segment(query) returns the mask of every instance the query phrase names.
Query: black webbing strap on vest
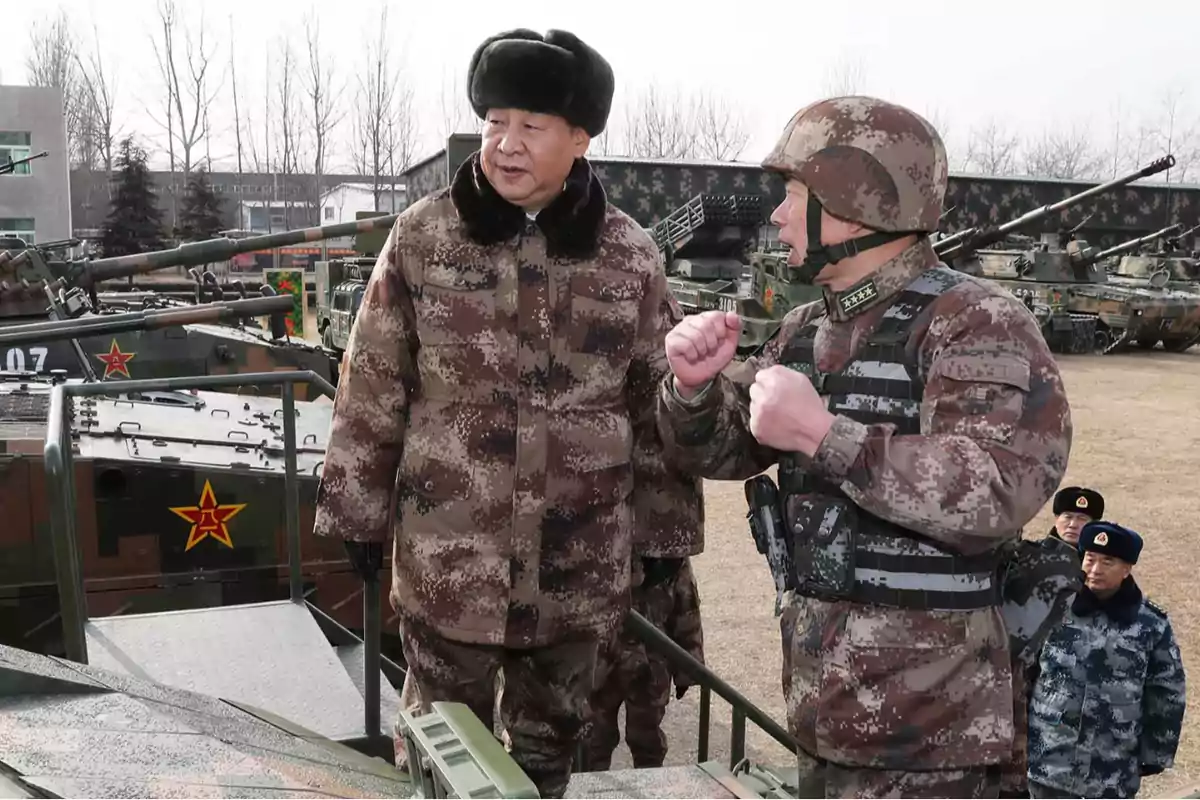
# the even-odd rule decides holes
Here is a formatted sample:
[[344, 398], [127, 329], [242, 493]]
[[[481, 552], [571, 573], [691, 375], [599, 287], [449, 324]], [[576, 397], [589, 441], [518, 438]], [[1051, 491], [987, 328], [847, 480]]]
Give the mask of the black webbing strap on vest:
[[[1000, 601], [996, 573], [998, 558], [993, 552], [971, 557], [952, 553], [926, 537], [882, 519], [856, 506], [845, 509], [846, 524], [853, 528], [822, 543], [813, 531], [793, 530], [793, 538], [804, 547], [834, 547], [819, 557], [825, 565], [847, 553], [853, 575], [841, 600], [919, 610], [966, 610], [994, 606]], [[816, 370], [815, 339], [821, 319], [804, 326], [783, 348], [779, 362], [808, 374], [819, 394], [826, 397], [830, 410], [865, 424], [892, 423], [900, 435], [920, 433], [920, 409], [924, 385], [915, 356], [906, 347], [911, 331], [924, 310], [947, 288], [964, 277], [943, 267], [929, 270], [898, 294], [852, 360], [834, 374]], [[780, 459], [779, 484], [784, 525], [790, 529], [801, 520], [788, 518], [789, 498], [813, 503], [837, 519], [836, 508], [854, 505], [840, 488], [803, 472], [790, 456]], [[798, 593], [834, 599], [824, 586], [805, 591], [819, 582], [798, 573], [795, 578]], [[818, 557], [792, 559], [798, 572]], [[810, 509], [804, 525], [814, 526]]]

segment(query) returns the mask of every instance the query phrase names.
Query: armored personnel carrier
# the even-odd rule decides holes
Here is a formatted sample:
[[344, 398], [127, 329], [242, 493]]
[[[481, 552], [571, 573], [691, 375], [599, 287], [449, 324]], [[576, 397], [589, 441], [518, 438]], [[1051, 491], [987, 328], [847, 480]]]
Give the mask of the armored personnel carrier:
[[[102, 304], [99, 289], [107, 282], [174, 267], [196, 266], [226, 260], [240, 253], [326, 239], [391, 226], [397, 215], [369, 217], [346, 223], [236, 239], [222, 238], [187, 244], [169, 250], [82, 261], [53, 259], [54, 245], [27, 247], [21, 240], [0, 241], [0, 327], [45, 318], [55, 303], [68, 315], [83, 307], [82, 297], [90, 298], [90, 310], [100, 314], [121, 303], [119, 293], [105, 293]], [[105, 338], [82, 337], [78, 342], [103, 380], [269, 371], [273, 369], [307, 369], [336, 385], [339, 360], [335, 353], [282, 331], [271, 333], [249, 325], [209, 325], [197, 323], [129, 333]], [[0, 368], [46, 374], [53, 370], [65, 370], [69, 377], [82, 377], [77, 360], [65, 342], [54, 346], [37, 342], [4, 350]], [[237, 283], [222, 287], [212, 273], [195, 273], [197, 301], [208, 296], [247, 295]], [[147, 293], [136, 294], [143, 307], [169, 307], [174, 303]]]
[[[69, 653], [70, 643], [60, 638], [59, 615], [71, 619], [56, 585], [56, 551], [50, 532], [56, 526], [69, 526], [78, 549], [80, 601], [97, 617], [277, 600], [287, 596], [289, 581], [298, 583], [304, 597], [322, 600], [329, 616], [346, 627], [358, 627], [357, 605], [344, 602], [360, 590], [340, 544], [311, 536], [316, 490], [332, 413], [331, 403], [296, 400], [295, 384], [303, 383], [328, 398], [334, 387], [310, 370], [105, 382], [23, 372], [0, 372], [0, 552], [0, 643], [49, 654]], [[280, 296], [169, 309], [141, 311], [0, 327], [0, 347], [170, 329], [181, 323], [215, 325], [232, 314], [281, 316], [290, 310], [291, 297]], [[229, 392], [241, 386], [275, 386], [281, 397], [244, 396]], [[45, 462], [45, 443], [59, 441], [66, 468]], [[66, 387], [75, 393], [55, 407], [54, 390]], [[294, 545], [304, 558], [289, 567], [286, 548]], [[53, 467], [65, 485], [56, 487], [46, 474]], [[64, 504], [52, 501], [57, 489], [69, 500]]]
[[[1084, 301], [1076, 302], [1078, 286], [1105, 282], [1107, 275], [1095, 260], [1096, 252], [1075, 236], [1083, 224], [1061, 229], [1057, 235], [1042, 235], [1041, 240], [1024, 247], [1010, 239], [1018, 229], [1139, 179], [1166, 170], [1174, 164], [1173, 156], [1168, 155], [1129, 174], [1026, 213], [999, 226], [988, 228], [973, 227], [939, 240], [933, 247], [945, 263], [964, 272], [995, 281], [1024, 302], [1041, 322], [1043, 335], [1053, 351], [1069, 353], [1085, 353], [1097, 349], [1107, 353], [1125, 341], [1113, 330], [1139, 326], [1137, 313], [1120, 324], [1114, 312], [1100, 315], [1097, 308]], [[1007, 241], [1010, 249], [991, 249], [994, 245]]]

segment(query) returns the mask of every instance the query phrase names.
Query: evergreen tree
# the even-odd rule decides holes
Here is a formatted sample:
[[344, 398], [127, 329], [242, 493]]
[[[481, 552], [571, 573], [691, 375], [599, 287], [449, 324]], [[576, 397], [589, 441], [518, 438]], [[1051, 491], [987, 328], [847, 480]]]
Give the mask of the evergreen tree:
[[101, 249], [103, 257], [135, 254], [164, 248], [161, 210], [157, 207], [145, 151], [134, 143], [131, 136], [122, 140], [116, 161], [118, 186], [110, 204], [110, 212], [102, 228]]
[[189, 242], [200, 241], [218, 237], [221, 230], [225, 228], [220, 198], [215, 194], [205, 169], [201, 167], [189, 176], [182, 200], [178, 227], [176, 233], [181, 241]]

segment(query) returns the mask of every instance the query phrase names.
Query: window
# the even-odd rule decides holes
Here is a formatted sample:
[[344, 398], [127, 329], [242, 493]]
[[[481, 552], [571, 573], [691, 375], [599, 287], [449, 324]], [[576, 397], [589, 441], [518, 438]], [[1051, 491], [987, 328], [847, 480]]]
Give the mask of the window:
[[334, 208], [328, 205], [324, 210], [324, 220], [330, 220], [334, 219]]
[[[14, 132], [0, 131], [0, 166], [6, 162], [29, 157], [31, 153], [31, 134], [27, 132]], [[26, 163], [16, 167], [11, 174], [20, 175], [27, 175], [31, 174], [32, 163]]]
[[0, 218], [0, 237], [18, 237], [30, 245], [35, 244], [35, 220], [31, 218]]

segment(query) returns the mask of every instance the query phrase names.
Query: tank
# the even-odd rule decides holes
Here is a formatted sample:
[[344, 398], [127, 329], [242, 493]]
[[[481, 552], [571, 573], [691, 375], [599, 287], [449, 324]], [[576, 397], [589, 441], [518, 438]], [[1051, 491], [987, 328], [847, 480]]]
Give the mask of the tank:
[[[312, 535], [317, 487], [331, 420], [334, 387], [310, 371], [277, 371], [202, 377], [211, 384], [200, 390], [186, 389], [194, 379], [188, 376], [111, 384], [67, 378], [63, 373], [0, 372], [0, 510], [6, 523], [0, 526], [0, 644], [59, 656], [67, 645], [55, 620], [61, 610], [49, 527], [61, 510], [52, 506], [43, 452], [55, 419], [66, 426], [71, 452], [72, 499], [69, 514], [76, 529], [87, 611], [93, 617], [267, 602], [289, 597], [288, 526], [298, 538], [305, 597], [320, 601], [329, 616], [348, 628], [361, 627], [360, 603], [347, 603], [363, 591], [340, 543]], [[286, 311], [288, 297], [278, 296], [175, 309], [92, 316], [0, 328], [4, 346], [39, 341], [66, 341], [80, 333], [111, 337], [122, 332], [162, 330], [189, 320], [217, 321], [235, 314]], [[56, 412], [50, 398], [58, 384], [103, 386], [112, 394], [78, 396]], [[275, 386], [280, 397], [235, 394], [236, 389]], [[319, 399], [300, 401], [287, 381], [307, 384]], [[289, 413], [293, 420], [295, 450], [284, 446]], [[299, 471], [290, 488], [284, 470], [290, 461]], [[387, 652], [399, 655], [398, 643], [388, 636]], [[376, 586], [382, 604], [387, 591]]]
[[[986, 228], [972, 227], [940, 239], [933, 247], [944, 262], [958, 270], [994, 281], [1023, 301], [1039, 320], [1043, 335], [1052, 351], [1064, 353], [1110, 352], [1123, 344], [1122, 333], [1132, 325], [1137, 326], [1137, 314], [1119, 323], [1113, 313], [1098, 314], [1088, 302], [1077, 302], [1079, 287], [1106, 283], [1108, 275], [1095, 259], [1098, 249], [1089, 247], [1077, 234], [1092, 216], [1071, 227], [1062, 224], [1056, 234], [1044, 234], [1037, 240], [1020, 237], [1017, 231], [1100, 195], [1171, 167], [1176, 161], [1170, 154], [1123, 176], [1030, 211], [998, 226]], [[1118, 295], [1106, 295], [1106, 303]]]
[[[80, 306], [86, 296], [94, 313], [103, 314], [126, 308], [135, 301], [144, 308], [177, 306], [176, 302], [143, 291], [130, 295], [138, 300], [120, 299], [123, 293], [99, 291], [104, 283], [175, 267], [192, 267], [230, 259], [237, 254], [360, 233], [390, 226], [398, 216], [393, 214], [338, 224], [237, 239], [223, 238], [185, 244], [172, 249], [124, 256], [86, 260], [56, 259], [50, 246], [0, 249], [0, 327], [46, 318], [54, 302], [67, 309]], [[233, 325], [198, 322], [129, 332], [103, 338], [88, 336], [78, 342], [102, 380], [113, 380], [295, 369], [311, 370], [336, 386], [340, 357], [333, 351], [280, 330], [268, 331], [249, 322]], [[83, 377], [77, 357], [65, 343], [34, 343], [0, 349], [0, 369], [47, 373], [64, 369], [69, 377]], [[239, 283], [220, 285], [212, 273], [193, 272], [196, 300], [230, 296], [250, 296]]]

